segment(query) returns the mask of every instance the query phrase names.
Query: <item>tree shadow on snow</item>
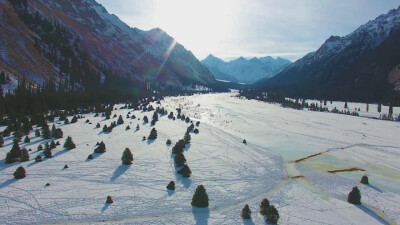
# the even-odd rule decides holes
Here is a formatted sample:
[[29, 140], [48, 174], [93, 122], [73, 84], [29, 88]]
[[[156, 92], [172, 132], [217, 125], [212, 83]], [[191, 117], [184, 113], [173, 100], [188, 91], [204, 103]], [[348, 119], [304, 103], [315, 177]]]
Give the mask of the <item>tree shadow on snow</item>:
[[109, 203], [105, 203], [105, 204], [102, 209], [101, 212], [103, 213], [107, 210], [110, 205]]
[[194, 218], [196, 222], [196, 225], [206, 225], [208, 224], [208, 220], [210, 216], [210, 211], [208, 207], [207, 208], [203, 208], [193, 207], [192, 205], [192, 211]]
[[54, 158], [66, 153], [70, 151], [71, 150], [69, 150], [63, 149], [65, 150], [58, 151], [51, 157]]
[[10, 179], [0, 184], [0, 189], [16, 182], [18, 180], [16, 179], [12, 178], [14, 179]]
[[111, 178], [110, 177], [110, 181], [115, 181], [117, 179], [131, 167], [128, 165], [120, 165], [114, 172]]
[[255, 224], [252, 219], [243, 219], [243, 224], [246, 225], [255, 225]]
[[168, 196], [172, 196], [173, 195], [175, 191], [173, 190], [171, 190], [167, 189]]
[[381, 193], [382, 193], [384, 192], [380, 189], [372, 185], [368, 184], [367, 186]]
[[374, 218], [382, 224], [386, 225], [390, 225], [390, 224], [378, 215], [372, 210], [362, 205], [354, 205], [357, 207], [361, 210], [368, 214]]
[[186, 189], [188, 189], [192, 183], [191, 179], [188, 177], [189, 178], [185, 177], [184, 177], [176, 172], [175, 174], [177, 179], [176, 180], [183, 184]]
[[147, 139], [147, 144], [149, 145], [155, 141], [154, 139]]
[[1, 160], [0, 161], [0, 171], [1, 171], [10, 167], [16, 164], [13, 163], [9, 164], [5, 163], [5, 159]]
[[191, 145], [192, 144], [189, 143], [185, 144], [184, 150], [185, 152], [189, 150], [191, 146]]
[[85, 162], [88, 162], [93, 160], [101, 156], [103, 153], [91, 153], [91, 154], [93, 158], [94, 159], [86, 159]]

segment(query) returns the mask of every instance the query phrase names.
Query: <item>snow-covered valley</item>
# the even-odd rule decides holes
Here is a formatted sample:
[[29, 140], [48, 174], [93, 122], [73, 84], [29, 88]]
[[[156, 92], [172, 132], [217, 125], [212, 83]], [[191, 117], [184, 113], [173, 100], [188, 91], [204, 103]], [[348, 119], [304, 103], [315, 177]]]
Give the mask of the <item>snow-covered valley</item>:
[[[73, 124], [54, 123], [65, 133], [60, 146], [53, 150], [53, 157], [38, 163], [33, 158], [42, 153], [36, 150], [38, 145], [47, 142], [31, 133], [31, 143], [19, 145], [31, 150], [29, 162], [5, 164], [4, 158], [12, 146], [12, 137], [6, 137], [4, 147], [0, 148], [0, 224], [104, 223], [129, 224], [264, 224], [265, 218], [258, 213], [261, 200], [267, 197], [280, 213], [279, 224], [399, 224], [400, 220], [400, 141], [398, 137], [400, 123], [337, 114], [288, 109], [272, 104], [236, 98], [234, 93], [221, 93], [167, 98], [159, 105], [153, 103], [154, 108], [159, 106], [176, 113], [176, 108], [181, 108], [183, 114], [195, 122], [200, 121], [198, 134], [191, 133], [191, 143], [187, 145], [184, 153], [192, 173], [191, 178], [183, 178], [177, 171], [171, 153], [173, 145], [183, 137], [190, 123], [161, 116], [155, 126], [159, 137], [154, 141], [142, 140], [143, 136], [148, 136], [153, 127], [148, 123], [143, 125], [142, 116], [151, 117], [153, 113], [118, 108], [111, 113], [123, 116], [124, 124], [116, 126], [111, 133], [104, 133], [101, 128], [116, 121], [118, 117], [107, 120], [90, 114], [83, 114], [84, 118]], [[192, 208], [190, 204], [195, 188], [201, 184], [206, 188], [211, 206], [207, 209]], [[359, 186], [362, 196], [360, 207], [347, 203], [347, 195], [353, 186]], [[134, 162], [129, 166], [121, 165], [121, 156], [126, 147], [133, 152]], [[251, 220], [243, 220], [239, 214], [246, 203], [253, 212]], [[26, 178], [19, 180], [13, 179], [13, 173], [19, 165], [26, 169]], [[62, 146], [67, 136], [71, 136], [76, 145], [76, 149], [64, 150]], [[95, 142], [105, 142], [107, 150], [102, 154], [94, 154]], [[365, 171], [332, 173], [326, 172], [340, 169], [357, 168]], [[166, 186], [171, 180], [176, 182], [176, 191], [167, 191]], [[359, 184], [362, 175], [369, 175], [370, 185]], [[105, 204], [107, 195], [113, 196], [114, 204]], [[126, 118], [129, 111], [136, 119]], [[167, 138], [172, 141], [172, 145], [166, 145]], [[89, 154], [95, 157], [91, 160], [86, 159]], [[135, 131], [137, 123], [141, 129]], [[243, 139], [247, 139], [247, 144], [242, 143]], [[94, 128], [100, 122], [100, 128]], [[301, 159], [316, 154], [311, 158]]]

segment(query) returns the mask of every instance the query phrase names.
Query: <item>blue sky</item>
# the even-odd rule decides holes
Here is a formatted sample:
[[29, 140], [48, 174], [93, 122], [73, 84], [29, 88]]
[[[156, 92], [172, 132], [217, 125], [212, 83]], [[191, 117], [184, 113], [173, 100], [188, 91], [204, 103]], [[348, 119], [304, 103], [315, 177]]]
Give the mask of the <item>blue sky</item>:
[[400, 5], [400, 0], [246, 0], [112, 0], [96, 0], [101, 4], [111, 13], [116, 15], [130, 26], [144, 30], [148, 30], [157, 27], [161, 28], [201, 59], [205, 58], [209, 53], [226, 60], [243, 56], [247, 58], [265, 56], [269, 55], [275, 57], [280, 56], [295, 61], [309, 52], [317, 50], [324, 41], [332, 35], [344, 36], [356, 29], [361, 25]]

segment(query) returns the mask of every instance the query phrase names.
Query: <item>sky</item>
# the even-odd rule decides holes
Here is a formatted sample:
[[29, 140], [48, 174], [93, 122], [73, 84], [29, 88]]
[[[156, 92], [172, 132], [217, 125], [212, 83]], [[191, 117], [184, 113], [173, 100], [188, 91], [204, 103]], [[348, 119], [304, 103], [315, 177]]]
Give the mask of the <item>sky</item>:
[[136, 27], [143, 30], [148, 30], [158, 27], [165, 31], [196, 56], [200, 60], [211, 54], [225, 60], [230, 60], [242, 56], [246, 58], [269, 56], [287, 58], [293, 62], [310, 52], [315, 51], [332, 35], [345, 36], [370, 20], [374, 19], [381, 14], [387, 13], [391, 9], [399, 7], [400, 1], [396, 0], [99, 0], [95, 0], [106, 8], [108, 12], [116, 15], [131, 27]]

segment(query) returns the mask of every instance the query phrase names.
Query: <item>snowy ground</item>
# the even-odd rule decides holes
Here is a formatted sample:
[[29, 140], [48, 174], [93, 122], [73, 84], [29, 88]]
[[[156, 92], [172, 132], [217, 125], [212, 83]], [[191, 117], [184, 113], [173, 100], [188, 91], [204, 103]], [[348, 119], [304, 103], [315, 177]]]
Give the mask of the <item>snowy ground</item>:
[[[170, 111], [181, 106], [183, 114], [188, 115], [195, 121], [201, 121], [198, 134], [192, 134], [191, 144], [184, 153], [192, 173], [191, 179], [186, 179], [177, 174], [171, 156], [171, 149], [175, 142], [182, 138], [189, 124], [179, 120], [173, 121], [163, 116], [155, 126], [158, 131], [158, 137], [154, 142], [142, 141], [142, 136], [148, 136], [152, 127], [136, 119], [126, 119], [127, 110], [114, 110], [112, 114], [122, 115], [126, 123], [115, 128], [112, 133], [106, 134], [95, 128], [97, 122], [108, 125], [117, 118], [105, 120], [92, 114], [74, 124], [57, 126], [64, 131], [64, 138], [59, 141], [63, 144], [66, 136], [71, 136], [78, 147], [68, 152], [60, 146], [53, 151], [53, 157], [36, 164], [33, 159], [41, 152], [36, 151], [37, 146], [45, 141], [31, 134], [31, 143], [20, 146], [32, 149], [29, 162], [8, 165], [0, 160], [0, 224], [87, 223], [102, 222], [120, 224], [263, 224], [265, 219], [258, 214], [258, 205], [265, 196], [279, 209], [281, 218], [279, 224], [400, 224], [400, 168], [397, 163], [400, 158], [399, 140], [400, 123], [328, 113], [285, 109], [273, 104], [236, 98], [230, 93], [168, 98], [160, 105]], [[206, 210], [191, 208], [190, 201], [195, 189], [200, 183], [204, 185], [210, 198], [210, 208]], [[355, 184], [361, 188], [363, 206], [356, 207], [346, 202], [347, 194]], [[120, 158], [125, 147], [131, 148], [135, 160], [131, 166], [122, 166]], [[94, 160], [86, 160], [98, 141], [104, 141], [108, 151], [103, 154], [94, 154]], [[253, 213], [251, 221], [242, 221], [239, 211], [248, 203]], [[27, 170], [27, 178], [17, 181], [12, 178], [14, 170], [21, 165]], [[325, 171], [351, 167], [363, 168], [366, 172], [350, 172], [331, 174]], [[4, 159], [11, 146], [12, 138], [5, 138], [5, 147], [0, 148], [0, 159]], [[363, 174], [369, 175], [371, 186], [366, 186], [358, 183]], [[165, 187], [173, 179], [177, 185], [175, 192], [167, 192]], [[317, 153], [328, 151], [320, 155], [297, 163], [292, 161]], [[134, 115], [140, 119], [145, 115], [151, 118], [152, 113], [135, 111]], [[112, 195], [114, 202], [110, 205], [105, 204], [107, 195]], [[170, 138], [173, 143], [170, 147], [164, 143]], [[292, 179], [292, 177], [303, 174], [304, 178]], [[140, 124], [140, 130], [135, 132], [136, 124]], [[241, 144], [243, 139], [247, 139], [248, 145]], [[125, 131], [127, 124], [132, 129]], [[69, 169], [62, 169], [68, 163]], [[93, 124], [85, 123], [86, 118]], [[52, 184], [45, 188], [46, 183]]]

